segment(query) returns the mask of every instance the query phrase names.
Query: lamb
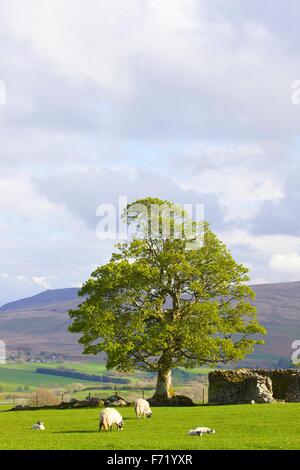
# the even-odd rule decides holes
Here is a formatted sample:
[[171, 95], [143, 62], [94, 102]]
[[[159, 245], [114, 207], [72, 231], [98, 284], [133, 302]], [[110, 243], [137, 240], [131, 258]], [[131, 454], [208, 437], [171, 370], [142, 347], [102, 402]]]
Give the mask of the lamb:
[[201, 436], [206, 433], [209, 434], [214, 434], [215, 432], [216, 431], [212, 429], [207, 427], [198, 427], [194, 429], [191, 429], [188, 433], [188, 435], [197, 435]]
[[144, 419], [145, 417], [149, 418], [152, 416], [152, 412], [148, 401], [144, 399], [137, 399], [135, 402], [135, 412], [138, 419], [140, 419], [143, 415]]
[[40, 421], [39, 421], [31, 427], [33, 428], [31, 429], [38, 430], [43, 430], [41, 431], [45, 430], [45, 428], [44, 424]]
[[113, 408], [106, 408], [100, 413], [99, 432], [100, 432], [103, 425], [103, 427], [106, 432], [109, 430], [111, 431], [114, 424], [115, 424], [118, 430], [123, 430], [123, 419], [119, 412]]

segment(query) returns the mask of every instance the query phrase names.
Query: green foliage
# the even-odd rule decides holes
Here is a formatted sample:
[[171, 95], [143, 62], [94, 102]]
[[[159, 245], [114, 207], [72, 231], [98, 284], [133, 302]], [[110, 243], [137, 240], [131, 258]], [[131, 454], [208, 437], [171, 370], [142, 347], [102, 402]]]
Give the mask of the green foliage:
[[[207, 223], [198, 224], [192, 223], [195, 233], [203, 237], [203, 246], [194, 245], [189, 233], [179, 238], [178, 234], [184, 232], [183, 213], [178, 207], [166, 201], [148, 198], [128, 206], [129, 223], [135, 223], [137, 228], [130, 242], [117, 245], [117, 252], [113, 254], [110, 261], [93, 272], [90, 279], [85, 283], [80, 292], [85, 299], [78, 309], [70, 312], [73, 323], [69, 330], [80, 334], [85, 354], [107, 353], [107, 367], [130, 372], [137, 366], [153, 371], [182, 366], [188, 368], [240, 360], [247, 354], [253, 351], [253, 346], [260, 342], [252, 335], [265, 334], [264, 328], [258, 324], [255, 307], [250, 302], [254, 297], [254, 292], [244, 283], [249, 280], [247, 268], [235, 261], [226, 247], [210, 229]], [[163, 209], [159, 217], [159, 230], [152, 234], [147, 214], [153, 204], [161, 205]], [[171, 237], [165, 239], [162, 226], [167, 220], [171, 224]]]

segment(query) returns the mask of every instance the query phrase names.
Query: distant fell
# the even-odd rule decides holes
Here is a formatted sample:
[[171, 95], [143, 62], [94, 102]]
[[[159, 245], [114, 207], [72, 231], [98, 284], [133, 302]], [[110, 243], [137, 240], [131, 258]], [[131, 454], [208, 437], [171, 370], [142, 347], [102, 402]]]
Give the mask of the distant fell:
[[[82, 354], [82, 347], [78, 342], [79, 336], [68, 333], [68, 327], [71, 321], [67, 312], [71, 309], [75, 309], [82, 300], [78, 296], [78, 288], [68, 288], [64, 289], [48, 290], [34, 296], [6, 304], [0, 308], [0, 340], [6, 341], [8, 348], [16, 350], [29, 349], [34, 352], [47, 351], [52, 353], [74, 355]], [[265, 344], [256, 346], [254, 353], [246, 358], [240, 365], [257, 368], [266, 367], [288, 366], [293, 351], [292, 346], [293, 341], [300, 340], [300, 281], [296, 282], [253, 285], [252, 289], [257, 293], [255, 303], [259, 320], [266, 328], [268, 332], [265, 338]]]
[[47, 290], [31, 297], [25, 298], [15, 301], [6, 304], [0, 307], [0, 312], [4, 312], [21, 310], [44, 306], [58, 303], [62, 302], [77, 301], [79, 288], [66, 288], [64, 289]]

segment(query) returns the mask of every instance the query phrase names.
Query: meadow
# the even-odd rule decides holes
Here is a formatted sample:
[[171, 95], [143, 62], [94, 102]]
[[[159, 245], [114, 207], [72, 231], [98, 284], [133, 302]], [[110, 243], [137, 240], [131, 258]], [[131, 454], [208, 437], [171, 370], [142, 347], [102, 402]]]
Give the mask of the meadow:
[[35, 363], [10, 363], [0, 366], [0, 385], [6, 389], [12, 391], [25, 386], [28, 390], [34, 390], [40, 387], [51, 388], [67, 386], [75, 382], [81, 382], [87, 386], [94, 384], [99, 387], [99, 383], [90, 380], [78, 379], [56, 375], [48, 375], [36, 373], [36, 369], [40, 367], [52, 369], [62, 367], [80, 372], [99, 375], [106, 374], [107, 372], [103, 363], [81, 363], [65, 362], [61, 363], [53, 362], [45, 364]]
[[[101, 375], [111, 374], [116, 377], [116, 372], [106, 370], [104, 363], [90, 362], [53, 362], [44, 364], [24, 362], [22, 363], [8, 363], [5, 365], [0, 365], [0, 403], [3, 403], [4, 399], [5, 393], [9, 392], [11, 396], [22, 399], [39, 388], [45, 388], [56, 391], [57, 394], [65, 393], [65, 400], [68, 400], [72, 395], [78, 399], [84, 399], [88, 393], [102, 398], [107, 397], [117, 391], [121, 396], [130, 401], [138, 396], [142, 395], [142, 390], [145, 389], [145, 393], [150, 396], [154, 393], [155, 377], [148, 374], [142, 371], [137, 371], [133, 374], [117, 374], [120, 377], [129, 379], [128, 385], [96, 382], [89, 380], [36, 373], [36, 369], [40, 367], [52, 369], [61, 367], [74, 370], [81, 373]], [[196, 401], [202, 401], [202, 389], [197, 384], [197, 379], [202, 378], [206, 382], [208, 369], [198, 369], [186, 371], [179, 368], [174, 373], [174, 383], [178, 392], [189, 395]], [[82, 385], [82, 391], [78, 390], [72, 391], [72, 386], [78, 384]]]
[[[120, 432], [114, 430], [108, 433], [98, 431], [98, 419], [101, 409], [55, 410], [51, 410], [8, 412], [0, 412], [0, 449], [56, 449], [60, 450], [71, 449], [142, 450], [142, 449], [159, 450], [176, 449], [180, 450], [205, 449], [252, 449], [300, 449], [300, 404], [284, 403], [277, 403], [268, 405], [202, 406], [187, 408], [154, 408], [152, 419], [136, 420], [132, 406], [120, 410], [124, 418], [124, 430]], [[216, 429], [216, 434], [197, 436], [187, 436], [187, 431], [197, 426], [208, 426]], [[32, 431], [31, 426], [39, 419], [43, 421], [46, 427], [46, 431]]]

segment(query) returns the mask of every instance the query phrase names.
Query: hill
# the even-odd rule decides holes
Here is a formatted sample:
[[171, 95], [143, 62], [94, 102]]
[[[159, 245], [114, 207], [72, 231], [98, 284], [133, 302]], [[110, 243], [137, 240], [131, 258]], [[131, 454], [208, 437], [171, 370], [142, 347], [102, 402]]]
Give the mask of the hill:
[[[64, 354], [71, 356], [77, 356], [81, 354], [82, 348], [78, 343], [78, 337], [67, 331], [70, 320], [67, 314], [68, 310], [76, 307], [80, 300], [77, 296], [78, 289], [74, 288], [67, 289], [48, 290], [35, 296], [7, 304], [0, 308], [0, 339], [5, 340], [10, 350], [30, 350], [34, 352], [46, 351], [51, 353]], [[251, 286], [256, 293], [256, 304], [260, 322], [267, 328], [268, 332], [265, 345], [256, 346], [256, 352], [249, 357], [241, 364], [256, 367], [276, 367], [280, 360], [280, 365], [288, 364], [292, 352], [291, 345], [294, 340], [300, 339], [300, 282], [292, 282], [290, 283], [267, 284]]]
[[61, 354], [72, 357], [80, 355], [82, 351], [82, 347], [78, 343], [78, 336], [68, 332], [68, 328], [70, 321], [67, 311], [76, 308], [80, 302], [77, 288], [69, 288], [67, 289], [47, 290], [37, 295], [6, 304], [0, 308], [0, 329], [1, 339], [5, 341], [9, 350], [19, 350], [30, 351], [34, 353], [45, 351], [50, 353]]
[[49, 305], [66, 302], [76, 302], [77, 304], [78, 298], [77, 296], [78, 290], [77, 288], [67, 288], [65, 289], [47, 290], [28, 298], [22, 299], [12, 302], [6, 304], [0, 308], [0, 312], [4, 311], [4, 312], [20, 310], [46, 306], [44, 305]]
[[256, 294], [256, 299], [255, 303], [260, 322], [266, 327], [268, 334], [265, 338], [265, 344], [256, 347], [256, 352], [243, 362], [243, 365], [265, 367], [284, 366], [289, 363], [293, 351], [291, 347], [294, 340], [300, 340], [300, 282], [291, 282], [289, 283], [263, 284], [251, 286]]

